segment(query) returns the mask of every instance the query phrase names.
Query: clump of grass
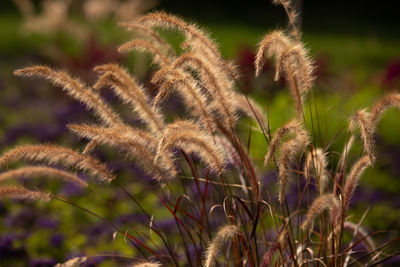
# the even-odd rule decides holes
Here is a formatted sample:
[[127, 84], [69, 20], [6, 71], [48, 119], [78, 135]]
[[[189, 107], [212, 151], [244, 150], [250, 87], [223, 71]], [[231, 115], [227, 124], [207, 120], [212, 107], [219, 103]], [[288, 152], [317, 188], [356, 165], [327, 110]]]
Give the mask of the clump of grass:
[[[288, 1], [274, 1], [284, 6], [289, 16], [291, 30], [287, 33], [283, 31], [275, 31], [267, 34], [260, 43], [255, 63], [255, 75], [259, 75], [267, 58], [275, 57], [276, 70], [275, 81], [283, 76], [293, 97], [296, 116], [271, 134], [269, 123], [262, 109], [249, 97], [236, 91], [241, 89], [235, 65], [221, 57], [217, 45], [202, 29], [176, 16], [161, 12], [150, 13], [122, 25], [132, 31], [137, 32], [139, 37], [122, 45], [118, 50], [124, 54], [132, 50], [149, 53], [158, 67], [151, 80], [158, 91], [153, 99], [127, 70], [116, 64], [103, 64], [93, 70], [101, 75], [92, 87], [62, 71], [43, 66], [32, 66], [15, 71], [16, 76], [41, 77], [60, 87], [77, 100], [82, 102], [101, 120], [99, 124], [68, 125], [70, 131], [89, 142], [81, 152], [50, 145], [28, 145], [14, 148], [0, 156], [0, 166], [4, 167], [19, 160], [59, 164], [71, 170], [56, 170], [49, 167], [23, 167], [0, 174], [0, 181], [13, 176], [30, 176], [43, 175], [81, 182], [71, 171], [76, 170], [85, 172], [104, 182], [115, 183], [137, 204], [148, 219], [146, 226], [150, 231], [139, 238], [110, 223], [116, 233], [123, 233], [135, 250], [134, 257], [110, 255], [124, 262], [128, 261], [135, 266], [213, 266], [218, 262], [238, 266], [347, 266], [349, 262], [375, 265], [388, 258], [380, 251], [387, 245], [375, 246], [371, 235], [363, 230], [355, 230], [347, 215], [354, 191], [365, 169], [371, 166], [376, 159], [374, 150], [376, 126], [383, 112], [390, 107], [399, 107], [400, 94], [391, 94], [378, 101], [371, 109], [358, 111], [351, 119], [349, 129], [354, 135], [359, 128], [364, 149], [363, 154], [346, 175], [347, 155], [355, 138], [351, 136], [344, 149], [335, 172], [325, 150], [312, 145], [313, 136], [304, 117], [305, 102], [310, 101], [307, 97], [313, 85], [313, 62], [300, 38], [301, 34], [295, 22], [296, 15]], [[123, 153], [128, 160], [133, 160], [147, 172], [158, 183], [154, 193], [176, 224], [175, 230], [162, 231], [156, 219], [144, 209], [129, 190], [118, 182], [107, 166], [90, 154], [103, 144]], [[275, 165], [278, 195], [264, 187], [260, 178], [261, 171], [250, 156], [246, 142], [238, 131], [239, 111], [254, 119], [265, 138], [266, 152], [263, 166]], [[0, 190], [0, 199], [47, 200], [63, 201], [100, 219], [106, 220], [92, 211], [73, 203], [66, 198], [14, 186], [2, 186]], [[143, 123], [141, 128], [131, 125], [123, 120], [99, 95], [100, 88], [111, 88], [121, 101], [130, 105], [133, 115]], [[167, 120], [163, 105], [176, 90], [185, 106], [186, 118]], [[182, 54], [177, 55], [155, 28], [174, 29], [183, 33]], [[287, 199], [289, 188], [296, 176], [298, 180], [298, 208], [291, 211]], [[314, 178], [319, 194], [311, 204], [303, 204], [303, 196], [310, 192]], [[370, 255], [345, 254], [362, 241], [366, 243]], [[358, 242], [350, 243], [344, 239], [344, 232], [349, 229], [357, 233]], [[57, 266], [69, 266], [87, 258], [77, 258]], [[195, 189], [185, 184], [184, 179], [191, 179]], [[160, 239], [160, 244], [153, 240], [153, 233]], [[215, 225], [223, 226], [216, 232]], [[299, 185], [304, 178], [305, 186]]]

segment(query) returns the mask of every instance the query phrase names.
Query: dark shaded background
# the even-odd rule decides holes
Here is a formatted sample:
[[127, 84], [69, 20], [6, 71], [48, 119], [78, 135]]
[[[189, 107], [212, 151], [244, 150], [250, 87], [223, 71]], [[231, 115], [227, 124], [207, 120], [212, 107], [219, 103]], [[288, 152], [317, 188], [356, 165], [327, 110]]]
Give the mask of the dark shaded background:
[[[354, 0], [350, 1], [342, 0], [328, 1], [306, 0], [302, 2], [303, 32], [326, 33], [347, 33], [365, 35], [373, 35], [391, 37], [398, 37], [400, 32], [399, 5], [399, 1], [372, 1]], [[254, 27], [285, 26], [286, 19], [283, 8], [272, 6], [271, 1], [261, 0], [233, 1], [220, 1], [204, 0], [198, 1], [176, 0], [163, 0], [157, 8], [163, 10], [183, 15], [187, 18], [192, 18], [200, 23], [221, 22], [227, 23], [232, 22], [245, 24]], [[1, 1], [0, 6], [1, 12], [17, 12], [11, 1]]]

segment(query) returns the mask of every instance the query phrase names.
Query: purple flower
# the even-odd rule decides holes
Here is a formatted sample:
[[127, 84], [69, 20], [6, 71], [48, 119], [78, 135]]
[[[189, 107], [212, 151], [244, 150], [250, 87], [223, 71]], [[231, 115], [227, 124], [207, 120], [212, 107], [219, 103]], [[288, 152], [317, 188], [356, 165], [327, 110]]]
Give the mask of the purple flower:
[[23, 247], [15, 247], [14, 240], [16, 240], [19, 238], [14, 234], [6, 234], [0, 237], [0, 263], [5, 259], [19, 259], [19, 260], [23, 259], [27, 257], [27, 253]]
[[400, 59], [397, 59], [393, 61], [386, 67], [385, 72], [383, 83], [386, 85], [390, 85], [393, 81], [400, 78]]
[[41, 217], [37, 219], [36, 226], [39, 228], [51, 229], [55, 229], [58, 225], [58, 222], [54, 220], [45, 217]]
[[10, 215], [5, 218], [3, 222], [6, 227], [25, 227], [32, 224], [35, 218], [35, 214], [33, 210], [29, 208], [25, 208], [20, 212], [14, 215]]
[[46, 258], [37, 258], [35, 259], [31, 259], [29, 266], [32, 267], [51, 267], [58, 263], [54, 259]]
[[50, 244], [55, 247], [61, 247], [64, 241], [64, 235], [62, 234], [57, 234], [53, 235], [50, 239]]

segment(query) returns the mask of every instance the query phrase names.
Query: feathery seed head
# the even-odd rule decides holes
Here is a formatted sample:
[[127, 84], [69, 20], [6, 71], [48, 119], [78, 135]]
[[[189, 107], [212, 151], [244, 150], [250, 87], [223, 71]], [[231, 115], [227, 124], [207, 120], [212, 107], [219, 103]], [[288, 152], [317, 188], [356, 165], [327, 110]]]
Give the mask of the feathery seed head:
[[104, 64], [94, 68], [93, 70], [102, 74], [94, 87], [98, 88], [106, 86], [111, 86], [118, 97], [120, 97], [122, 101], [131, 105], [133, 110], [149, 128], [154, 134], [160, 134], [164, 126], [163, 116], [149, 104], [149, 98], [140, 84], [132, 77], [131, 77], [127, 71], [116, 64]]
[[336, 226], [339, 218], [339, 214], [338, 211], [340, 211], [340, 203], [337, 199], [333, 194], [325, 194], [327, 195], [322, 195], [317, 198], [313, 203], [309, 209], [307, 213], [306, 218], [301, 227], [304, 230], [308, 229], [312, 230], [314, 221], [323, 211], [328, 210], [329, 210], [331, 218], [331, 223], [335, 226]]
[[135, 263], [129, 266], [132, 267], [161, 267], [162, 265], [158, 262], [142, 262], [138, 263]]
[[280, 155], [277, 161], [278, 170], [279, 192], [279, 201], [281, 204], [286, 196], [287, 184], [290, 176], [292, 175], [291, 170], [291, 165], [292, 165], [296, 155], [300, 154], [307, 147], [310, 142], [309, 134], [302, 126], [294, 137], [286, 142], [282, 144], [280, 151]]
[[55, 265], [55, 267], [76, 267], [87, 262], [87, 258], [85, 257], [75, 257], [63, 263], [58, 263], [60, 264]]
[[153, 44], [160, 49], [167, 58], [172, 58], [176, 56], [176, 51], [172, 48], [170, 44], [168, 43], [155, 31], [152, 28], [144, 26], [140, 24], [132, 22], [128, 23], [119, 23], [119, 25], [129, 30], [134, 31], [134, 33], [138, 35], [143, 39], [150, 41]]
[[286, 51], [291, 44], [292, 44], [292, 40], [288, 37], [281, 31], [274, 31], [264, 36], [263, 40], [260, 42], [258, 51], [255, 59], [256, 77], [260, 75], [262, 68], [265, 62], [265, 58], [275, 56], [278, 63], [280, 57], [284, 51]]
[[142, 130], [123, 127], [107, 128], [99, 126], [81, 125], [68, 125], [68, 128], [79, 136], [86, 139], [95, 140], [98, 144], [107, 145], [125, 153], [131, 158], [133, 158], [137, 160], [140, 166], [142, 166], [146, 172], [153, 174], [155, 179], [160, 180], [166, 178], [173, 178], [176, 174], [176, 170], [171, 153], [167, 152], [162, 155], [160, 163], [153, 163], [153, 158], [156, 152], [158, 143], [153, 135]]
[[108, 125], [123, 124], [122, 120], [118, 116], [100, 97], [97, 93], [90, 89], [85, 85], [78, 79], [74, 79], [67, 73], [63, 71], [57, 71], [45, 66], [35, 66], [31, 67], [28, 67], [14, 71], [14, 75], [18, 76], [29, 77], [38, 77], [43, 78], [49, 81], [56, 86], [60, 86], [71, 96], [77, 100], [83, 103], [97, 115], [102, 121]]
[[166, 65], [170, 64], [170, 61], [163, 53], [159, 48], [155, 46], [149, 41], [144, 40], [140, 39], [134, 39], [122, 45], [118, 48], [118, 52], [125, 54], [133, 50], [136, 50], [140, 52], [147, 52], [153, 55], [153, 63], [161, 66], [162, 67]]
[[392, 107], [396, 107], [396, 108], [400, 109], [400, 94], [396, 93], [392, 93], [385, 96], [376, 103], [375, 103], [371, 109], [370, 116], [371, 124], [375, 126], [375, 128], [377, 124], [383, 113], [388, 109]]
[[218, 255], [220, 255], [222, 251], [224, 243], [235, 236], [238, 232], [238, 228], [234, 225], [227, 225], [220, 229], [217, 234], [212, 240], [207, 249], [205, 255], [205, 260], [204, 267], [211, 267], [215, 266], [215, 262], [217, 259]]
[[326, 186], [329, 181], [329, 174], [327, 169], [328, 165], [328, 162], [326, 158], [326, 153], [320, 148], [316, 148], [309, 152], [306, 159], [305, 164], [304, 170], [306, 181], [309, 183], [312, 174], [316, 179], [320, 194], [324, 193]]
[[170, 151], [174, 147], [182, 149], [186, 152], [198, 154], [205, 163], [213, 170], [217, 170], [220, 175], [224, 170], [225, 161], [222, 152], [214, 144], [212, 137], [200, 129], [197, 124], [190, 121], [177, 121], [167, 126], [158, 146], [156, 155], [153, 162], [158, 162], [164, 154]]
[[75, 175], [71, 173], [53, 168], [44, 166], [28, 166], [22, 167], [17, 169], [4, 172], [0, 174], [0, 182], [1, 182], [18, 178], [29, 178], [42, 177], [42, 176], [54, 178], [66, 181], [66, 182], [70, 182], [80, 187], [87, 187], [88, 185], [86, 182]]
[[342, 194], [343, 196], [343, 202], [344, 208], [347, 208], [350, 202], [352, 196], [359, 180], [363, 173], [366, 169], [367, 167], [371, 166], [372, 163], [369, 155], [365, 155], [356, 162], [352, 167], [349, 174], [347, 175], [345, 183]]
[[372, 164], [375, 161], [374, 148], [375, 141], [374, 140], [375, 130], [375, 126], [376, 125], [372, 124], [371, 118], [371, 114], [365, 110], [364, 109], [356, 112], [356, 114], [351, 118], [349, 127], [350, 131], [354, 133], [357, 128], [361, 129], [360, 130], [362, 140], [365, 152], [369, 157]]
[[279, 145], [285, 136], [289, 134], [296, 134], [297, 131], [301, 130], [303, 126], [302, 125], [298, 120], [292, 120], [281, 127], [275, 132], [269, 146], [269, 149], [265, 157], [264, 164], [265, 167], [273, 156], [274, 156]]
[[34, 201], [38, 200], [48, 202], [51, 198], [50, 194], [41, 192], [39, 191], [32, 191], [27, 189], [27, 188], [20, 186], [1, 186], [0, 189], [0, 200], [19, 200]]
[[49, 164], [61, 164], [67, 167], [77, 169], [87, 173], [97, 178], [101, 182], [109, 183], [115, 178], [107, 169], [107, 167], [96, 159], [87, 155], [83, 155], [68, 148], [51, 145], [25, 145], [23, 146], [19, 146], [6, 152], [0, 158], [0, 168], [3, 168], [8, 165], [19, 160], [25, 160], [33, 162], [45, 162]]

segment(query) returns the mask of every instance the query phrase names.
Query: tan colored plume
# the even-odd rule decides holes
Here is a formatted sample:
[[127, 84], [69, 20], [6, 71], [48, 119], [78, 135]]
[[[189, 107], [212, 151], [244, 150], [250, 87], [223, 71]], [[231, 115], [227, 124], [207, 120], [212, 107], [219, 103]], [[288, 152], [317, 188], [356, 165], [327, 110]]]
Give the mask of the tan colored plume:
[[292, 120], [287, 123], [281, 127], [277, 130], [276, 131], [273, 136], [269, 146], [269, 149], [266, 154], [264, 161], [264, 166], [266, 166], [274, 155], [275, 155], [276, 151], [278, 148], [284, 137], [290, 134], [297, 134], [295, 133], [299, 131], [301, 132], [303, 128], [302, 124], [297, 120]]
[[233, 86], [231, 81], [226, 77], [224, 73], [221, 73], [218, 67], [213, 62], [209, 62], [200, 55], [193, 53], [185, 53], [176, 59], [171, 66], [172, 69], [181, 69], [185, 71], [189, 70], [189, 74], [193, 75], [193, 71], [197, 72], [199, 79], [211, 95], [214, 101], [216, 109], [221, 115], [223, 120], [227, 120], [230, 126], [235, 125], [235, 108], [233, 100], [232, 102], [233, 94]]
[[34, 66], [32, 67], [28, 67], [14, 71], [14, 75], [18, 76], [31, 77], [40, 77], [45, 79], [49, 81], [56, 86], [60, 86], [64, 90], [71, 96], [77, 100], [83, 103], [97, 115], [102, 121], [108, 125], [122, 124], [122, 122], [118, 115], [103, 101], [97, 93], [93, 91], [81, 82], [80, 80], [73, 78], [67, 73], [63, 71], [57, 71], [45, 66]]
[[342, 194], [344, 208], [347, 208], [350, 202], [352, 196], [360, 178], [366, 169], [368, 167], [372, 164], [369, 155], [365, 155], [356, 162], [352, 167], [349, 174], [347, 175]]
[[176, 29], [180, 31], [184, 34], [185, 38], [184, 45], [189, 46], [195, 51], [199, 52], [205, 52], [211, 56], [219, 61], [221, 61], [219, 51], [217, 46], [206, 33], [197, 27], [196, 25], [185, 22], [184, 20], [176, 16], [162, 12], [153, 12], [138, 18], [133, 21], [136, 23], [150, 27], [160, 27], [166, 29]]
[[161, 89], [154, 99], [153, 105], [156, 107], [159, 106], [161, 101], [166, 97], [175, 89], [183, 99], [183, 102], [188, 111], [197, 119], [203, 128], [208, 130], [210, 134], [213, 133], [215, 129], [214, 116], [210, 106], [211, 103], [207, 98], [202, 91], [202, 89], [194, 78], [180, 70], [161, 70], [162, 73], [157, 73], [152, 81], [154, 83], [158, 83]]
[[80, 187], [86, 187], [89, 185], [85, 181], [81, 179], [74, 174], [64, 171], [49, 167], [43, 166], [28, 166], [22, 167], [17, 169], [4, 172], [0, 174], [0, 182], [11, 180], [18, 178], [26, 178], [45, 177], [49, 177], [62, 180], [67, 182], [71, 182]]
[[125, 54], [133, 50], [135, 50], [139, 52], [145, 52], [150, 53], [153, 57], [153, 63], [162, 67], [166, 65], [170, 64], [170, 59], [164, 55], [164, 54], [160, 48], [159, 48], [154, 45], [149, 41], [140, 39], [134, 39], [122, 45], [118, 48], [118, 52]]
[[88, 261], [86, 257], [75, 257], [63, 263], [60, 263], [54, 266], [55, 267], [76, 267], [80, 266]]
[[83, 155], [68, 148], [51, 145], [23, 145], [10, 150], [3, 154], [0, 158], [0, 168], [3, 168], [10, 164], [20, 160], [25, 160], [33, 162], [45, 162], [49, 164], [61, 164], [66, 167], [70, 168], [77, 169], [97, 178], [101, 182], [110, 183], [115, 177], [108, 171], [106, 166], [95, 158], [85, 155]]
[[153, 160], [158, 144], [154, 136], [140, 129], [124, 128], [120, 127], [114, 128], [107, 128], [99, 126], [81, 125], [68, 125], [68, 128], [82, 138], [87, 138], [91, 140], [96, 140], [97, 143], [107, 145], [112, 147], [119, 151], [126, 153], [131, 158], [135, 159], [140, 166], [147, 172], [154, 175], [157, 180], [176, 176], [176, 169], [173, 162], [171, 153], [166, 151], [160, 158], [160, 162], [154, 163]]
[[358, 111], [352, 116], [350, 120], [350, 124], [349, 128], [352, 133], [354, 133], [356, 129], [360, 129], [361, 138], [363, 143], [364, 151], [369, 157], [372, 164], [375, 160], [374, 146], [375, 148], [375, 137], [377, 125], [383, 113], [388, 109], [394, 107], [400, 109], [400, 94], [396, 93], [392, 93], [385, 96], [375, 103], [372, 107], [370, 113], [364, 109]]
[[161, 263], [157, 262], [141, 262], [139, 263], [135, 263], [131, 265], [128, 266], [130, 267], [160, 267], [162, 266]]
[[332, 194], [325, 194], [327, 195], [322, 195], [315, 199], [313, 203], [309, 209], [307, 213], [306, 218], [301, 227], [304, 230], [308, 229], [312, 230], [314, 221], [318, 216], [322, 214], [323, 211], [327, 210], [330, 212], [331, 222], [335, 228], [337, 226], [339, 218], [340, 210], [340, 203], [338, 199]]
[[135, 34], [144, 39], [149, 41], [159, 48], [167, 58], [173, 58], [176, 56], [176, 52], [169, 43], [165, 41], [163, 37], [162, 37], [155, 31], [151, 28], [150, 27], [146, 27], [137, 23], [131, 22], [127, 23], [122, 23], [118, 24], [129, 30], [134, 32]]
[[275, 56], [278, 63], [281, 60], [279, 59], [283, 52], [287, 50], [291, 46], [293, 41], [288, 37], [281, 31], [274, 31], [266, 35], [265, 35], [261, 42], [260, 42], [258, 51], [255, 59], [256, 77], [260, 75], [262, 68], [265, 63], [265, 59]]
[[186, 152], [191, 153], [195, 153], [200, 156], [201, 160], [209, 166], [211, 170], [217, 170], [220, 175], [224, 170], [224, 160], [223, 155], [219, 148], [216, 147], [211, 136], [207, 134], [198, 127], [198, 125], [190, 121], [177, 121], [165, 127], [166, 128], [158, 146], [157, 153], [153, 162], [158, 162], [164, 154], [169, 152], [174, 147], [182, 149]]
[[1, 186], [0, 189], [0, 200], [16, 200], [37, 201], [37, 200], [44, 201], [48, 201], [51, 199], [50, 194], [41, 192], [39, 191], [32, 191], [27, 189], [27, 188], [20, 186]]
[[215, 266], [215, 262], [216, 262], [218, 257], [221, 253], [223, 248], [224, 243], [234, 237], [238, 232], [238, 228], [234, 225], [228, 225], [223, 227], [219, 230], [217, 234], [212, 240], [207, 249], [205, 254], [205, 258], [204, 267], [211, 267]]
[[[175, 29], [179, 31], [184, 35], [185, 39], [181, 46], [183, 50], [188, 50], [197, 55], [201, 55], [202, 59], [210, 64], [214, 65], [220, 79], [231, 79], [236, 77], [236, 68], [232, 62], [226, 62], [221, 56], [217, 44], [211, 39], [207, 33], [192, 23], [188, 23], [179, 17], [163, 12], [154, 12], [138, 18], [133, 22], [150, 27], [160, 27], [166, 29]], [[231, 88], [223, 88], [226, 90], [231, 90]]]
[[272, 3], [276, 5], [281, 5], [285, 10], [286, 14], [288, 18], [288, 22], [290, 30], [291, 35], [298, 41], [300, 41], [301, 37], [300, 24], [299, 14], [297, 12], [294, 4], [294, 0], [273, 0]]
[[308, 133], [302, 126], [296, 133], [294, 137], [281, 145], [280, 154], [277, 160], [278, 173], [279, 191], [279, 201], [281, 204], [286, 196], [287, 188], [287, 184], [289, 179], [292, 175], [292, 169], [291, 165], [293, 165], [295, 157], [299, 154], [303, 152], [310, 142], [310, 138]]
[[356, 112], [356, 114], [351, 118], [349, 127], [353, 134], [358, 127], [360, 130], [362, 140], [364, 148], [364, 152], [368, 155], [371, 162], [371, 163], [375, 161], [374, 148], [375, 141], [374, 140], [375, 130], [375, 126], [376, 125], [372, 124], [371, 118], [371, 114], [365, 110], [360, 110]]
[[370, 114], [371, 114], [370, 118], [372, 125], [376, 126], [382, 115], [386, 110], [390, 108], [395, 107], [400, 110], [400, 94], [396, 93], [392, 93], [387, 95], [382, 98], [376, 103], [372, 106]]
[[328, 167], [328, 162], [326, 158], [326, 153], [320, 148], [316, 148], [311, 151], [313, 152], [308, 152], [307, 157], [305, 162], [304, 171], [306, 180], [309, 184], [312, 174], [315, 177], [318, 187], [320, 195], [324, 194], [326, 186], [329, 181], [329, 175], [327, 167]]
[[296, 104], [297, 116], [301, 118], [302, 112], [302, 105], [304, 101], [304, 97], [312, 86], [312, 83], [314, 79], [313, 74], [313, 63], [309, 57], [308, 52], [302, 43], [293, 41], [293, 40], [280, 31], [274, 31], [266, 35], [260, 43], [255, 62], [256, 74], [258, 77], [265, 62], [265, 56], [270, 57], [275, 57], [276, 67], [275, 81], [277, 81], [282, 74], [284, 74], [293, 98]]
[[146, 123], [151, 131], [156, 134], [160, 134], [164, 126], [163, 116], [149, 104], [149, 98], [144, 89], [127, 71], [116, 64], [104, 64], [94, 68], [95, 71], [102, 74], [94, 86], [95, 90], [106, 86], [111, 86], [117, 95], [119, 97], [125, 102], [131, 105], [135, 114], [141, 118], [144, 123]]

